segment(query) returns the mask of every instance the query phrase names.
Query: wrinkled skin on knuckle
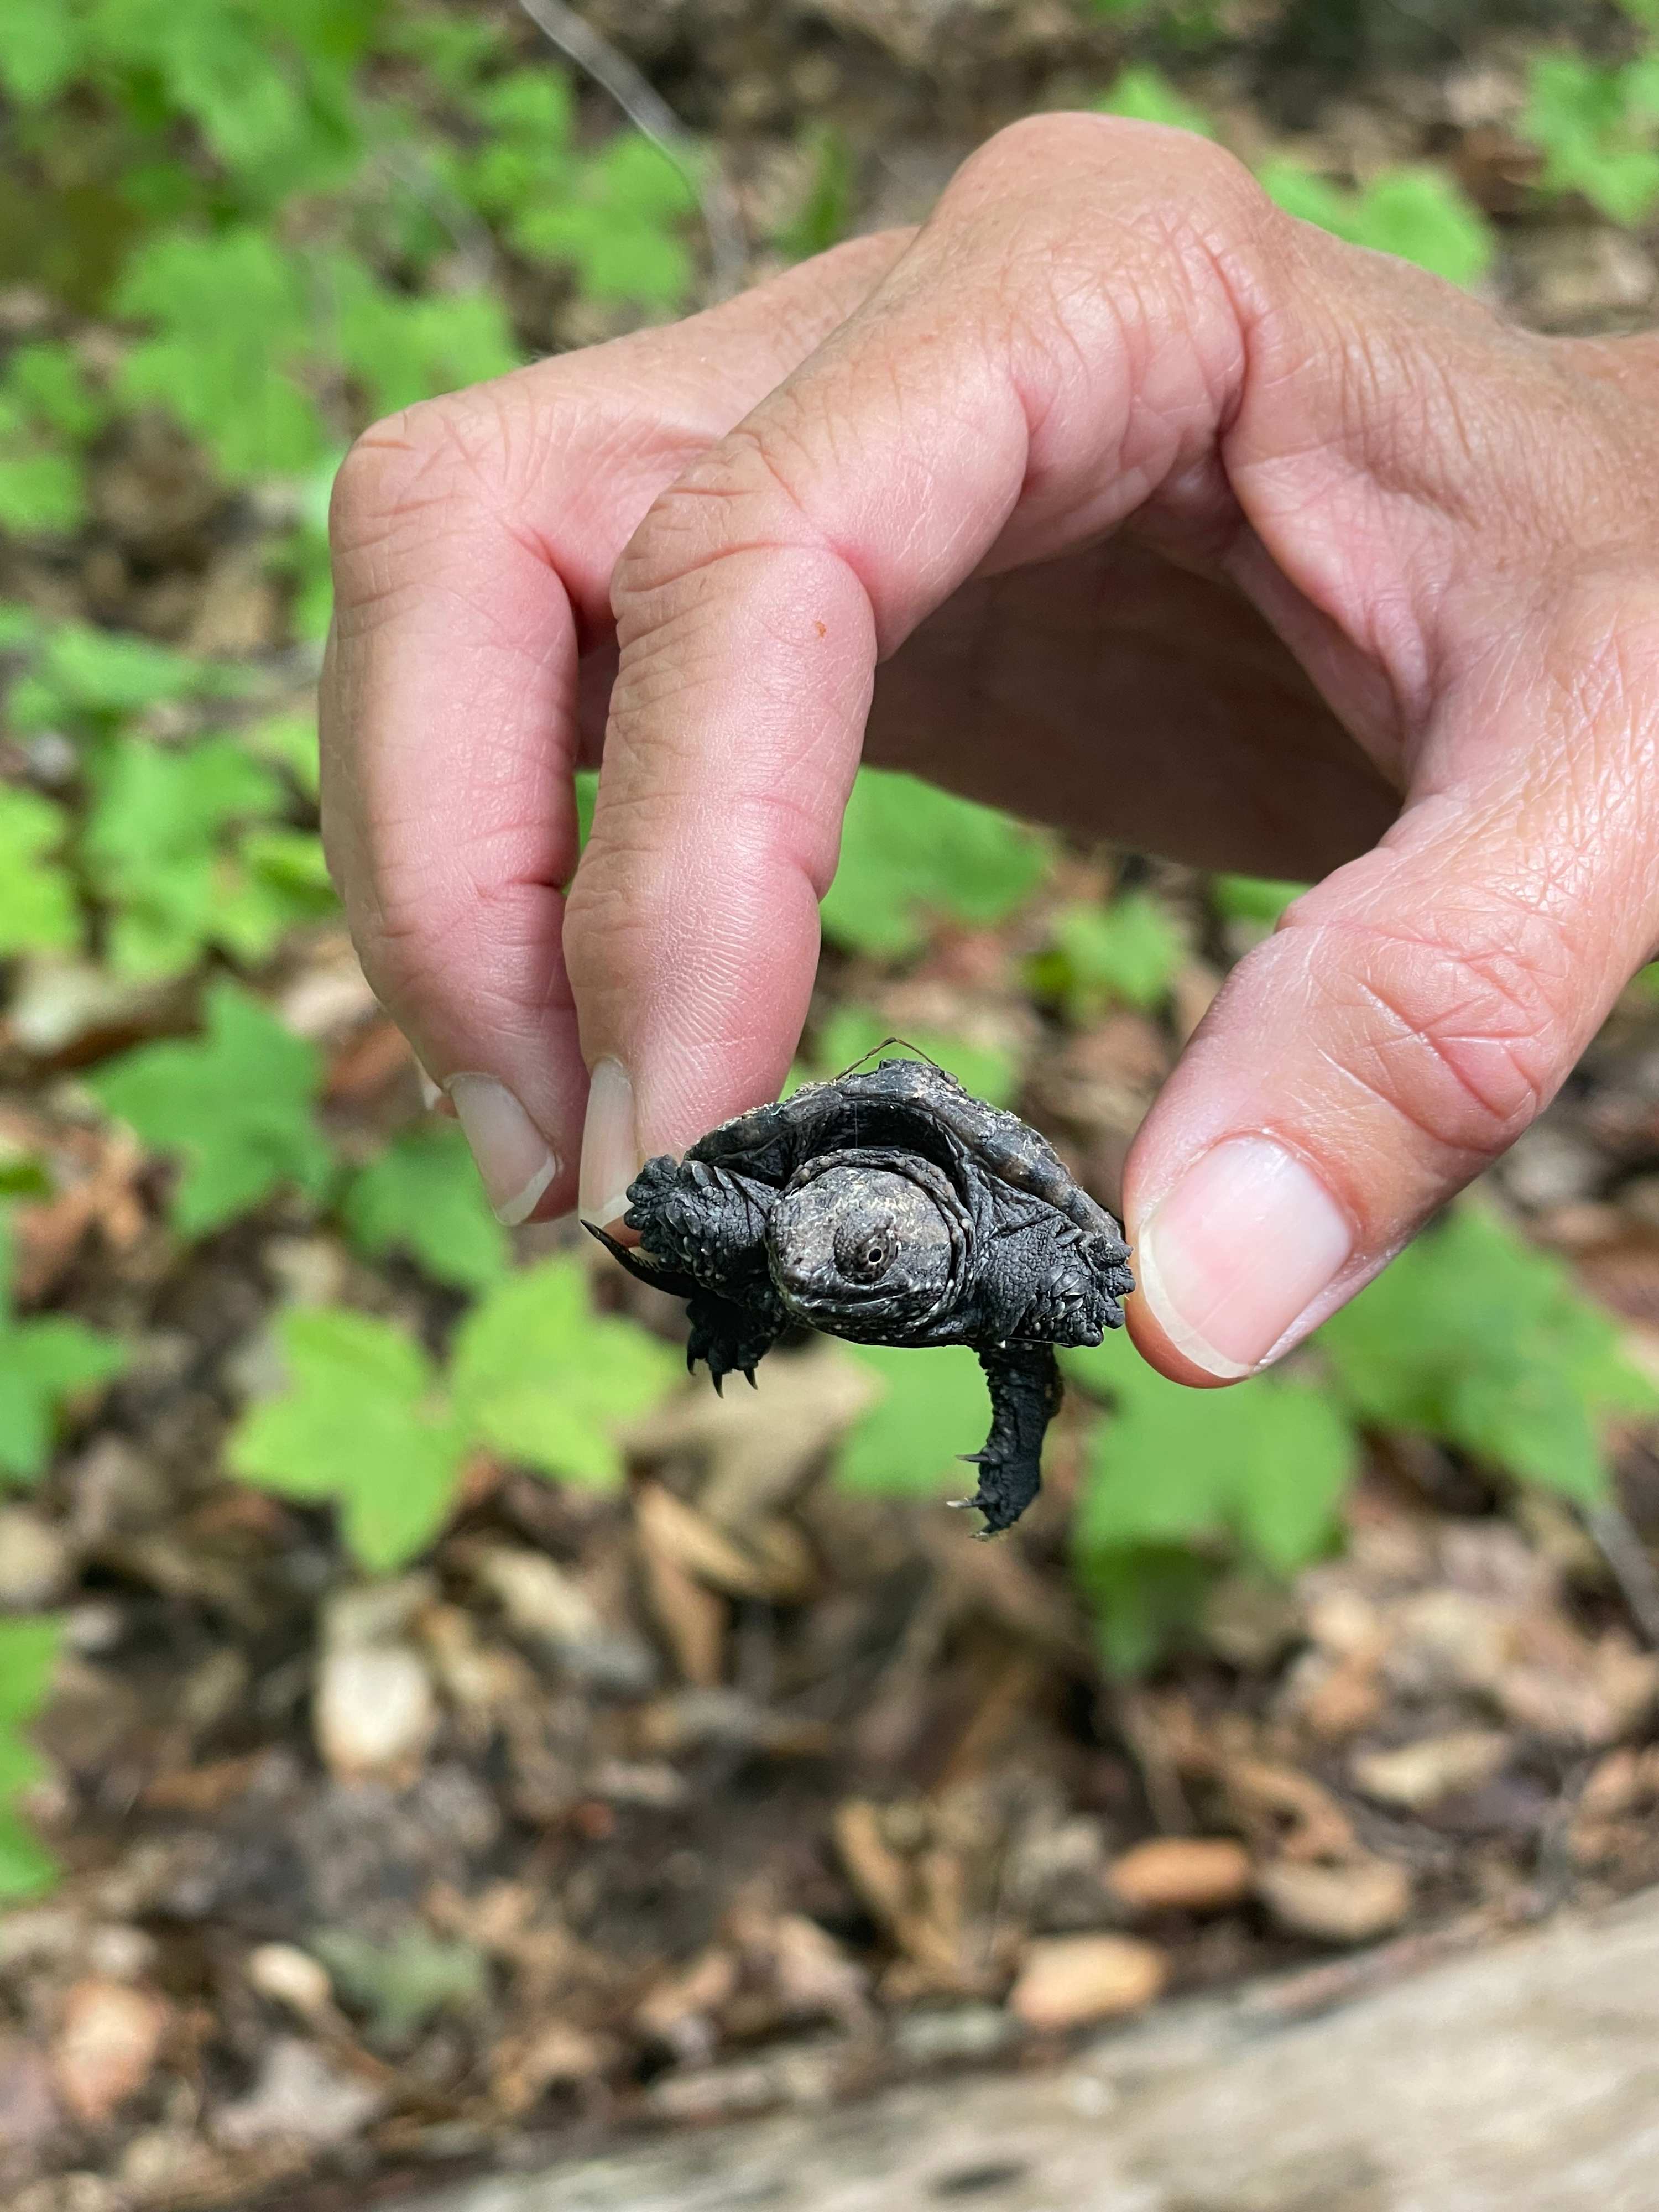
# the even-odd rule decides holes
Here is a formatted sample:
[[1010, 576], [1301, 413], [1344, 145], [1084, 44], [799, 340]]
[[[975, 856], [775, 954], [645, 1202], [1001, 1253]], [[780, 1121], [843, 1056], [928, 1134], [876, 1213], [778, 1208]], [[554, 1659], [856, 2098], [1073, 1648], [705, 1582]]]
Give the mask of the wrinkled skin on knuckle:
[[1385, 921], [1288, 927], [1282, 939], [1309, 938], [1301, 948], [1310, 988], [1321, 1001], [1327, 1056], [1341, 1074], [1454, 1164], [1481, 1164], [1502, 1153], [1547, 1103], [1564, 1072], [1577, 969], [1571, 945], [1553, 915], [1489, 894], [1460, 895], [1451, 889], [1431, 925], [1392, 927]]

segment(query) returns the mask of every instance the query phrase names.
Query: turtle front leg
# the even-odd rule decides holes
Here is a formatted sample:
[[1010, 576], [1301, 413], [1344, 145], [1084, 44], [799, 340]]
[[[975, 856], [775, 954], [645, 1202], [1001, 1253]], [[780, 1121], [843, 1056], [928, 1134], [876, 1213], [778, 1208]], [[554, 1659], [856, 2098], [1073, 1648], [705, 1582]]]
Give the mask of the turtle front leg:
[[981, 1346], [977, 1352], [990, 1389], [993, 1413], [991, 1431], [982, 1451], [964, 1457], [981, 1470], [975, 1495], [959, 1503], [977, 1508], [985, 1515], [986, 1527], [977, 1533], [987, 1537], [1012, 1527], [1034, 1499], [1040, 1489], [1042, 1450], [1048, 1424], [1060, 1403], [1061, 1384], [1054, 1350], [1048, 1345]]
[[757, 1297], [741, 1305], [701, 1287], [692, 1293], [688, 1304], [690, 1331], [687, 1349], [687, 1370], [694, 1370], [698, 1360], [704, 1362], [717, 1395], [722, 1395], [726, 1374], [741, 1371], [754, 1386], [756, 1366], [783, 1332], [787, 1321], [777, 1302]]

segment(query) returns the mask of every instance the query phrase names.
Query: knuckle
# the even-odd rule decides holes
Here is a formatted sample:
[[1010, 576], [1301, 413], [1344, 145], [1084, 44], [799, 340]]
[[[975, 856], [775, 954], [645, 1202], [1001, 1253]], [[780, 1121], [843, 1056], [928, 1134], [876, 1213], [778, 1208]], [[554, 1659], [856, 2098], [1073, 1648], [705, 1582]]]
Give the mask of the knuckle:
[[1319, 926], [1324, 937], [1325, 994], [1339, 1018], [1335, 1054], [1344, 1071], [1438, 1147], [1464, 1157], [1494, 1158], [1517, 1137], [1552, 1096], [1570, 1052], [1574, 964], [1556, 920], [1518, 900], [1496, 899], [1466, 903], [1428, 930], [1396, 930], [1376, 924]]
[[1186, 130], [1088, 112], [1070, 112], [1022, 118], [998, 132], [964, 161], [945, 195], [1031, 212], [1047, 224], [1077, 234], [1092, 234], [1097, 216], [1144, 231], [1157, 244], [1188, 234], [1242, 240], [1282, 221], [1273, 204], [1244, 164], [1223, 147]]
[[696, 459], [653, 501], [616, 563], [611, 583], [612, 609], [624, 649], [636, 633], [665, 619], [665, 601], [695, 586], [712, 565], [730, 554], [817, 539], [802, 497], [791, 483], [780, 453], [785, 440], [782, 424], [743, 423]]

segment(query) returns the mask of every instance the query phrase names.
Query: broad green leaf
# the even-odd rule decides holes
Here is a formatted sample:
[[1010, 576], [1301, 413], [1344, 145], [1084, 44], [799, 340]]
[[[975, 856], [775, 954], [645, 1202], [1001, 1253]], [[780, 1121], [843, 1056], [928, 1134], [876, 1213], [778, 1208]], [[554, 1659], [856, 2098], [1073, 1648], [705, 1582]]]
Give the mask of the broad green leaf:
[[173, 974], [191, 964], [205, 945], [218, 944], [242, 958], [258, 958], [270, 950], [289, 916], [284, 904], [249, 882], [230, 852], [228, 833], [234, 824], [264, 821], [280, 810], [284, 795], [273, 773], [234, 739], [211, 738], [186, 749], [164, 749], [139, 738], [116, 739], [97, 769], [97, 800], [82, 846], [92, 883], [116, 914], [109, 935], [112, 962], [122, 972], [144, 976]]
[[1160, 70], [1147, 64], [1125, 67], [1107, 93], [1093, 104], [1098, 112], [1139, 120], [1176, 126], [1212, 139], [1216, 135], [1213, 124], [1205, 112], [1181, 94]]
[[865, 769], [857, 778], [843, 823], [839, 868], [821, 908], [824, 933], [836, 944], [882, 958], [899, 958], [921, 949], [933, 915], [983, 927], [1002, 921], [1035, 891], [1048, 867], [1049, 848], [1042, 836], [997, 811], [965, 800], [907, 775]]
[[1320, 1554], [1334, 1534], [1336, 1508], [1358, 1466], [1352, 1432], [1340, 1407], [1308, 1383], [1275, 1376], [1261, 1377], [1224, 1392], [1188, 1389], [1158, 1375], [1121, 1341], [1062, 1354], [1067, 1372], [1112, 1401], [1114, 1411], [1095, 1432], [1089, 1477], [1078, 1506], [1073, 1540], [1083, 1552], [1231, 1538], [1279, 1573], [1289, 1573]]
[[118, 313], [152, 325], [154, 333], [131, 349], [121, 376], [124, 391], [131, 403], [165, 407], [202, 441], [232, 482], [301, 473], [324, 456], [331, 442], [298, 373], [315, 344], [316, 311], [301, 264], [262, 231], [248, 226], [212, 235], [182, 230], [154, 234], [141, 246], [124, 276], [114, 304]]
[[63, 89], [73, 76], [82, 57], [87, 34], [83, 18], [64, 0], [7, 0], [3, 37], [0, 37], [0, 84], [19, 106], [26, 108], [45, 104]]
[[14, 685], [9, 704], [9, 717], [20, 729], [37, 729], [87, 721], [100, 727], [169, 701], [234, 692], [246, 680], [241, 672], [185, 655], [144, 639], [67, 622], [46, 631], [30, 674]]
[[958, 1466], [959, 1459], [982, 1448], [990, 1424], [989, 1396], [978, 1361], [964, 1346], [914, 1350], [849, 1344], [848, 1353], [878, 1376], [884, 1386], [881, 1398], [857, 1423], [839, 1449], [835, 1465], [836, 1478], [850, 1490], [878, 1495], [932, 1497], [952, 1491], [967, 1492], [975, 1487], [975, 1472]]
[[129, 1122], [151, 1150], [179, 1157], [184, 1170], [173, 1200], [170, 1218], [185, 1236], [200, 1236], [251, 1210], [286, 1185], [320, 1200], [332, 1173], [332, 1157], [313, 1117], [322, 1072], [315, 1047], [290, 1033], [256, 996], [226, 981], [208, 994], [206, 1035], [198, 1040], [143, 1046], [88, 1077], [88, 1086], [108, 1112]]
[[70, 823], [64, 810], [41, 795], [13, 787], [0, 786], [0, 957], [26, 951], [73, 951], [82, 943], [82, 925], [73, 884], [66, 872], [49, 857], [63, 842]]
[[53, 1885], [59, 1869], [16, 1808], [19, 1799], [46, 1773], [44, 1761], [23, 1733], [42, 1710], [49, 1695], [61, 1645], [61, 1623], [51, 1616], [0, 1620], [0, 1900], [17, 1900], [43, 1893]]
[[672, 1349], [635, 1322], [594, 1311], [585, 1273], [575, 1261], [560, 1257], [505, 1279], [467, 1317], [457, 1334], [450, 1376], [457, 1412], [468, 1433], [500, 1454], [549, 1474], [597, 1486], [610, 1486], [622, 1477], [619, 1430], [660, 1396], [678, 1364]]
[[1164, 1380], [1121, 1344], [1062, 1353], [1067, 1373], [1112, 1401], [1113, 1411], [1097, 1428], [1073, 1529], [1073, 1570], [1095, 1607], [1103, 1655], [1116, 1671], [1133, 1672], [1150, 1663], [1194, 1618], [1206, 1589], [1230, 1552], [1240, 1549], [1279, 1575], [1292, 1573], [1328, 1548], [1337, 1532], [1337, 1509], [1358, 1467], [1355, 1437], [1339, 1407], [1307, 1383], [1272, 1376], [1224, 1392], [1190, 1390]]
[[240, 733], [240, 744], [257, 758], [284, 769], [303, 796], [313, 801], [318, 798], [319, 777], [319, 734], [315, 714], [293, 713], [274, 716], [255, 723]]
[[1615, 223], [1635, 225], [1644, 220], [1659, 199], [1659, 123], [1653, 95], [1653, 72], [1648, 59], [1622, 68], [1599, 64], [1576, 54], [1548, 51], [1534, 55], [1528, 67], [1527, 106], [1519, 131], [1545, 157], [1540, 183], [1547, 191], [1578, 193]]
[[1259, 181], [1275, 201], [1291, 213], [1354, 244], [1407, 259], [1465, 287], [1479, 281], [1491, 266], [1495, 249], [1491, 225], [1448, 174], [1431, 167], [1401, 167], [1384, 171], [1359, 192], [1334, 185], [1294, 161], [1280, 158], [1266, 162], [1258, 172]]
[[454, 1121], [432, 1117], [401, 1133], [376, 1159], [353, 1177], [343, 1200], [343, 1218], [355, 1243], [373, 1258], [397, 1250], [411, 1255], [432, 1279], [465, 1291], [482, 1291], [500, 1279], [507, 1269], [510, 1249], [507, 1236], [488, 1206], [465, 1135]]
[[254, 1406], [236, 1426], [227, 1452], [228, 1465], [241, 1479], [297, 1501], [336, 1504], [343, 1540], [356, 1559], [374, 1572], [395, 1570], [426, 1548], [447, 1520], [464, 1462], [465, 1441], [457, 1423], [439, 1400], [430, 1362], [413, 1339], [383, 1320], [337, 1308], [296, 1308], [282, 1316], [277, 1332], [289, 1379], [282, 1394]]
[[1659, 1391], [1623, 1356], [1615, 1321], [1580, 1293], [1565, 1266], [1508, 1230], [1480, 1204], [1470, 1202], [1407, 1249], [1350, 1306], [1325, 1325], [1318, 1339], [1357, 1417], [1371, 1425], [1429, 1433], [1513, 1475], [1590, 1503], [1606, 1495], [1612, 1477], [1601, 1435], [1613, 1415], [1659, 1410]]
[[[919, 1055], [937, 1061], [972, 1092], [996, 1105], [1011, 1106], [1020, 1086], [1020, 1066], [1014, 1054], [995, 1046], [976, 1043], [925, 1027], [918, 1028], [870, 1061]], [[868, 1007], [840, 1006], [819, 1030], [811, 1055], [793, 1073], [783, 1095], [788, 1096], [804, 1082], [832, 1079], [872, 1054], [892, 1037], [891, 1024]]]
[[448, 390], [502, 375], [520, 364], [521, 357], [501, 301], [481, 291], [410, 295], [392, 290], [361, 261], [337, 256], [327, 270], [327, 288], [334, 314], [335, 348], [345, 367], [365, 385], [376, 413], [389, 413]]
[[1052, 921], [1049, 948], [1032, 963], [1032, 981], [1045, 994], [1059, 999], [1073, 1024], [1088, 1022], [1114, 1001], [1149, 1011], [1166, 999], [1186, 953], [1182, 934], [1165, 907], [1149, 891], [1128, 891], [1105, 906], [1079, 902], [1061, 908]]

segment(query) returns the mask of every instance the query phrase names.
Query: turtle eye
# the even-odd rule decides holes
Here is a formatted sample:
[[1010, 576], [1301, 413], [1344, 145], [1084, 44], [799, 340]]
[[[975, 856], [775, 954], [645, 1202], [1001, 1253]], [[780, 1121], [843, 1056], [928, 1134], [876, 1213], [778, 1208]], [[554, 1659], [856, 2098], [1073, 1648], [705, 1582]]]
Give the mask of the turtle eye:
[[873, 1218], [867, 1215], [842, 1224], [836, 1232], [834, 1249], [836, 1270], [844, 1280], [862, 1285], [872, 1284], [880, 1279], [889, 1270], [898, 1248], [898, 1234], [890, 1215]]

